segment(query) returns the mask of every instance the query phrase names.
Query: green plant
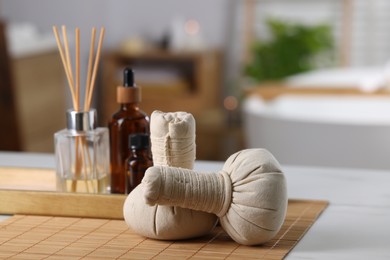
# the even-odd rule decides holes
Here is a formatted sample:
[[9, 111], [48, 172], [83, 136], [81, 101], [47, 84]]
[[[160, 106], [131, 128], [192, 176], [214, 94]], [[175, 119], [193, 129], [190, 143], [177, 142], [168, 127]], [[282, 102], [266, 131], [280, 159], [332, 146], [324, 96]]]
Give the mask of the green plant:
[[315, 68], [316, 58], [325, 53], [329, 58], [333, 49], [333, 41], [331, 28], [327, 25], [322, 25], [310, 26], [299, 24], [294, 24], [274, 19], [269, 19], [266, 23], [271, 35], [271, 39], [267, 42], [255, 41], [252, 47], [252, 57], [251, 62], [244, 68], [244, 74], [258, 82], [266, 80], [279, 80], [294, 74], [310, 70]]

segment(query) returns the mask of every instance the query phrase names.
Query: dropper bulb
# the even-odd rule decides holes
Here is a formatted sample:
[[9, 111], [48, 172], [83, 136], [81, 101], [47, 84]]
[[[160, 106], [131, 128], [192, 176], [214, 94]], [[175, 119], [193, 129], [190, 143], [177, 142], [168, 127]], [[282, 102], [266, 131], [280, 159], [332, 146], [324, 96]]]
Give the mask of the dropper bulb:
[[134, 74], [132, 69], [130, 68], [125, 68], [124, 71], [124, 79], [123, 86], [128, 87], [133, 87], [134, 85]]

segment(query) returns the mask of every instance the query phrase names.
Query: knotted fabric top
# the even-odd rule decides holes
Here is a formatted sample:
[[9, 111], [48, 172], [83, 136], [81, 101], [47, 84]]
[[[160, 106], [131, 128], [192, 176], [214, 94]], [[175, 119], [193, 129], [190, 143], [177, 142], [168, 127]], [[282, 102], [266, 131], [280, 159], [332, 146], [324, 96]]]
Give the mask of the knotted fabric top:
[[166, 113], [159, 111], [154, 111], [151, 116], [151, 121], [150, 125], [151, 129], [151, 134], [152, 152], [154, 165], [169, 166], [191, 169], [192, 170], [196, 154], [195, 137], [195, 119], [190, 113], [184, 112], [176, 112]]

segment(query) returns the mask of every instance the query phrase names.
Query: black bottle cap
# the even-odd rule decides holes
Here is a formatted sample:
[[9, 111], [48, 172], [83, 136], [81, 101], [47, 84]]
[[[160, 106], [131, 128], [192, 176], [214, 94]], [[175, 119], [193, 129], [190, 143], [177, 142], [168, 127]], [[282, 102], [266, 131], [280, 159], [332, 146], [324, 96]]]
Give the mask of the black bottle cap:
[[127, 67], [126, 69], [125, 67], [123, 74], [124, 72], [123, 76], [124, 76], [123, 82], [123, 86], [127, 87], [131, 87], [135, 86], [134, 81], [134, 73], [132, 69]]
[[124, 78], [123, 79], [123, 85], [117, 87], [117, 103], [121, 104], [132, 103], [139, 103], [141, 100], [141, 95], [140, 90], [136, 85], [134, 81], [134, 73], [132, 69], [128, 67], [124, 69], [123, 74]]
[[129, 148], [134, 149], [145, 149], [149, 148], [150, 142], [149, 135], [147, 134], [132, 134], [130, 135], [129, 136]]

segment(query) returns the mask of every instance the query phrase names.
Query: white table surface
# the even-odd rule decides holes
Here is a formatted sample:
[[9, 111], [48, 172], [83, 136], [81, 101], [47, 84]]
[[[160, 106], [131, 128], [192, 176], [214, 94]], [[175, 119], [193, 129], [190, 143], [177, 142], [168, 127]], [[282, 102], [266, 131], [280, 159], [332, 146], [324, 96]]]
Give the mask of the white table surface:
[[[313, 199], [328, 200], [330, 204], [302, 239], [288, 255], [286, 259], [390, 259], [390, 171], [383, 171], [363, 169], [341, 169], [289, 166], [283, 166], [287, 181], [289, 198], [300, 199]], [[0, 166], [37, 167], [54, 168], [54, 155], [48, 154], [0, 153]], [[223, 162], [196, 161], [195, 169], [205, 171], [216, 171], [222, 168]], [[0, 220], [6, 217], [2, 216]]]

